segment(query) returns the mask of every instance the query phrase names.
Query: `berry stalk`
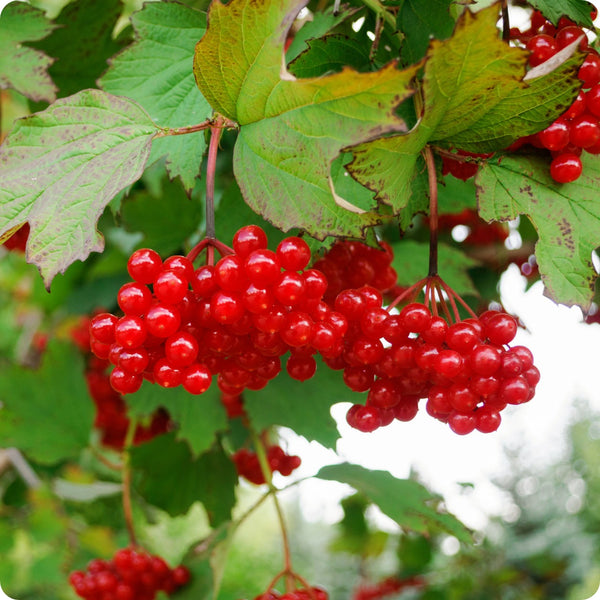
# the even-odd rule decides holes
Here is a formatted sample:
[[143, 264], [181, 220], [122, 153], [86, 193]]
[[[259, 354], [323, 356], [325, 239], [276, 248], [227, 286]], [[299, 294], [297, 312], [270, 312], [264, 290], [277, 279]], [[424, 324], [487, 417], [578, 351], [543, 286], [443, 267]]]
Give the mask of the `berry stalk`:
[[[219, 117], [211, 128], [211, 135], [209, 145], [207, 161], [206, 182], [206, 237], [210, 239], [216, 239], [215, 217], [214, 206], [214, 191], [216, 162], [219, 142], [222, 132], [222, 119]], [[211, 251], [209, 246], [208, 251]]]
[[438, 201], [437, 178], [433, 153], [430, 147], [426, 146], [424, 150], [424, 156], [426, 163], [428, 175], [430, 202], [430, 241], [429, 270], [428, 275], [431, 277], [437, 275], [438, 271]]

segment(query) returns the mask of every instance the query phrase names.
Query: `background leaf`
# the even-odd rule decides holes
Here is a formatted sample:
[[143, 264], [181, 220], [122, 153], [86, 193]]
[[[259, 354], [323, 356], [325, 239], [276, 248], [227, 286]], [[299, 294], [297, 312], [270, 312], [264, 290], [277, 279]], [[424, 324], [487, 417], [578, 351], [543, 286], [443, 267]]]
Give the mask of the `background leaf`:
[[85, 90], [68, 98], [58, 101], [44, 111], [19, 120], [0, 148], [0, 163], [3, 173], [0, 189], [0, 235], [14, 226], [28, 221], [31, 229], [27, 246], [27, 261], [37, 265], [48, 287], [56, 273], [63, 272], [76, 260], [84, 260], [92, 251], [101, 252], [104, 246], [102, 237], [96, 229], [96, 223], [109, 201], [122, 189], [140, 177], [143, 171], [156, 127], [145, 112], [132, 101], [94, 90]]
[[[177, 442], [172, 434], [160, 435], [149, 442], [132, 448], [132, 466], [137, 472], [136, 486], [146, 501], [166, 511], [172, 516], [186, 514], [195, 501], [202, 502], [213, 527], [231, 518], [231, 510], [235, 503], [234, 487], [238, 478], [233, 462], [227, 457], [218, 445], [195, 460], [184, 442]], [[214, 477], [215, 473], [219, 473], [219, 477]]]
[[59, 97], [65, 97], [75, 93], [84, 88], [95, 88], [97, 79], [107, 67], [107, 59], [121, 49], [122, 43], [113, 37], [114, 28], [121, 14], [122, 6], [120, 0], [104, 0], [100, 2], [93, 0], [76, 0], [69, 3], [62, 9], [55, 22], [59, 27], [48, 37], [36, 44], [36, 48], [57, 59], [48, 71], [59, 89]]
[[561, 16], [566, 16], [577, 23], [589, 28], [593, 28], [593, 23], [590, 16], [590, 12], [591, 8], [590, 3], [585, 0], [529, 0], [529, 4], [540, 11], [549, 20], [556, 25]]
[[557, 302], [589, 308], [593, 297], [594, 283], [597, 276], [591, 261], [591, 254], [600, 244], [600, 206], [598, 202], [598, 182], [600, 178], [600, 157], [584, 153], [582, 157], [583, 175], [573, 183], [563, 184], [556, 183], [549, 174], [548, 161], [541, 157], [507, 156], [485, 163], [476, 179], [480, 215], [487, 220], [509, 220], [522, 213], [530, 218], [539, 235], [535, 250], [536, 259], [548, 294]]
[[[109, 68], [99, 81], [100, 87], [110, 93], [129, 97], [139, 103], [160, 126], [174, 128], [197, 124], [212, 116], [212, 109], [197, 88], [192, 70], [195, 45], [204, 34], [206, 27], [206, 14], [174, 1], [146, 3], [142, 10], [134, 14], [131, 19], [135, 34], [135, 40], [129, 47], [111, 59]], [[149, 163], [166, 154], [167, 159], [167, 169], [171, 178], [180, 177], [185, 189], [190, 192], [200, 171], [201, 159], [206, 147], [204, 131], [191, 134], [159, 138], [154, 142]]]
[[181, 387], [173, 388], [163, 388], [158, 385], [145, 382], [137, 393], [127, 396], [128, 410], [129, 414], [140, 417], [152, 414], [157, 408], [162, 407], [168, 411], [174, 421], [178, 424], [177, 439], [188, 443], [194, 457], [206, 452], [215, 444], [217, 432], [227, 429], [227, 419], [225, 410], [220, 400], [220, 392], [215, 383], [203, 394], [198, 396], [190, 394]]
[[438, 511], [435, 505], [436, 498], [421, 485], [417, 481], [396, 479], [387, 471], [368, 470], [358, 465], [343, 463], [324, 467], [316, 474], [318, 478], [337, 481], [348, 484], [363, 494], [385, 514], [403, 528], [423, 533], [440, 528], [450, 533], [463, 542], [470, 543], [472, 538], [466, 527], [452, 515]]
[[71, 345], [51, 343], [44, 354], [41, 367], [37, 370], [16, 366], [0, 369], [0, 443], [2, 447], [16, 446], [33, 460], [42, 464], [50, 465], [69, 458], [76, 458], [88, 444], [94, 416], [94, 407], [89, 395], [83, 374], [84, 368], [81, 356]]
[[57, 27], [45, 17], [44, 11], [22, 2], [15, 1], [7, 4], [3, 9], [0, 15], [0, 89], [12, 88], [32, 100], [52, 102], [56, 97], [57, 88], [47, 70], [55, 60], [41, 51], [25, 46], [24, 42], [39, 40], [49, 35]]

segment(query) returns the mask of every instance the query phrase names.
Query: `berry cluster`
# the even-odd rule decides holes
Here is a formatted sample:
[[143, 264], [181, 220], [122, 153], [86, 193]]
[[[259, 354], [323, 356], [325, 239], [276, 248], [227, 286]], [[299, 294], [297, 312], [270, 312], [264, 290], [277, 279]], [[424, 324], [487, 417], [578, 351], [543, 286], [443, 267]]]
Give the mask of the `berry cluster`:
[[468, 159], [484, 159], [492, 157], [493, 153], [476, 153], [462, 150], [458, 150], [453, 154], [457, 157], [446, 155], [442, 155], [442, 175], [450, 174], [456, 178], [465, 181], [475, 176], [479, 168], [479, 163], [475, 160]]
[[357, 241], [338, 241], [332, 247], [322, 258], [317, 260], [313, 266], [324, 274], [327, 280], [328, 286], [323, 298], [328, 304], [333, 304], [337, 295], [343, 290], [368, 285], [375, 288], [384, 294], [393, 289], [397, 280], [397, 274], [392, 266], [393, 254], [392, 248], [385, 242], [380, 243], [381, 249], [374, 248]]
[[380, 294], [372, 288], [365, 287], [358, 290], [346, 290], [336, 297], [335, 308], [347, 318], [349, 323], [343, 355], [328, 363], [332, 367], [344, 370], [344, 381], [351, 390], [368, 393], [366, 405], [354, 404], [347, 413], [347, 421], [351, 426], [364, 432], [370, 432], [395, 420], [411, 421], [419, 410], [419, 400], [426, 398], [426, 410], [433, 417], [448, 424], [454, 432], [463, 435], [476, 429], [485, 433], [495, 431], [501, 422], [500, 411], [510, 404], [520, 404], [532, 399], [540, 373], [534, 365], [531, 352], [523, 346], [507, 348], [517, 332], [517, 321], [504, 312], [488, 311], [477, 319], [471, 318], [450, 324], [422, 303], [409, 303], [397, 314], [392, 314], [382, 307]]
[[69, 577], [69, 582], [77, 595], [86, 600], [153, 600], [160, 591], [170, 594], [187, 583], [191, 575], [185, 566], [181, 566], [171, 569], [165, 561], [158, 556], [151, 555], [143, 551], [126, 548], [117, 551], [111, 560], [94, 559], [88, 563], [86, 571], [74, 571]]
[[352, 600], [378, 600], [385, 597], [395, 595], [409, 588], [422, 587], [424, 583], [423, 579], [419, 577], [412, 577], [401, 579], [395, 576], [391, 576], [373, 584], [361, 584], [354, 592]]
[[[120, 317], [107, 313], [96, 316], [90, 326], [92, 351], [100, 358], [107, 358], [115, 367], [110, 376], [112, 387], [122, 394], [137, 392], [144, 378], [164, 387], [183, 386], [189, 393], [200, 394], [207, 390], [215, 374], [221, 392], [236, 395], [246, 388], [254, 390], [262, 389], [281, 369], [281, 356], [290, 351], [286, 366], [289, 376], [301, 382], [313, 376], [316, 369], [314, 352], [329, 353], [339, 348], [347, 324], [345, 318], [334, 312], [322, 299], [328, 281], [320, 271], [306, 268], [312, 256], [309, 247], [300, 237], [289, 237], [281, 241], [275, 252], [267, 249], [267, 236], [261, 228], [249, 224], [234, 235], [233, 250], [213, 240], [204, 240], [188, 257], [172, 256], [163, 262], [155, 251], [148, 249], [136, 250], [128, 260], [128, 270], [134, 281], [121, 287], [117, 299], [124, 316]], [[201, 249], [214, 243], [223, 256], [215, 265], [209, 264], [193, 269], [192, 260]]]
[[529, 64], [533, 67], [545, 62], [563, 48], [581, 38], [579, 48], [588, 53], [577, 75], [582, 83], [582, 89], [573, 103], [566, 112], [544, 130], [521, 140], [511, 148], [527, 143], [550, 151], [553, 158], [550, 165], [550, 174], [555, 181], [562, 183], [575, 181], [582, 174], [582, 165], [580, 157], [583, 151], [593, 154], [600, 154], [600, 55], [594, 50], [588, 47], [588, 40], [584, 30], [566, 17], [561, 18], [556, 27], [546, 19], [539, 11], [534, 11], [530, 30], [521, 33], [517, 28], [511, 31], [512, 38], [522, 42], [530, 51]]
[[[251, 450], [243, 448], [233, 454], [232, 459], [236, 467], [238, 474], [254, 484], [258, 485], [266, 483], [257, 454]], [[289, 455], [278, 445], [272, 445], [267, 448], [267, 460], [271, 472], [277, 471], [286, 477], [302, 464], [300, 457], [295, 455]]]
[[[130, 422], [127, 416], [127, 406], [121, 395], [111, 386], [107, 369], [110, 363], [106, 360], [98, 358], [90, 353], [90, 338], [89, 329], [91, 317], [83, 317], [69, 332], [72, 341], [81, 350], [86, 360], [85, 376], [88, 390], [96, 408], [94, 427], [101, 432], [101, 442], [104, 446], [119, 450], [123, 448]], [[167, 412], [163, 409], [159, 409], [153, 413], [150, 423], [146, 425], [137, 425], [134, 435], [133, 444], [140, 444], [168, 431], [171, 425], [170, 418]]]
[[271, 590], [256, 597], [254, 600], [328, 600], [329, 598], [328, 594], [322, 587], [314, 587], [298, 589], [281, 594], [275, 590]]

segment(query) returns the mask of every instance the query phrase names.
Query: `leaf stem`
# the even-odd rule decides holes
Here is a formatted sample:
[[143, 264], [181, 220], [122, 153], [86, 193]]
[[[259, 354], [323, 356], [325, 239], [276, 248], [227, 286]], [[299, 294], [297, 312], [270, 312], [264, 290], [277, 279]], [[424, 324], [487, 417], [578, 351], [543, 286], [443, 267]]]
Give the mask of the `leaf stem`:
[[501, 0], [501, 7], [503, 27], [502, 34], [502, 38], [507, 44], [510, 40], [510, 24], [508, 4], [508, 0]]
[[437, 177], [434, 158], [432, 150], [429, 146], [425, 146], [424, 155], [427, 167], [430, 199], [430, 240], [429, 263], [429, 267], [428, 276], [436, 276], [438, 272], [438, 198]]
[[123, 510], [130, 542], [133, 547], [137, 545], [135, 530], [133, 520], [133, 515], [131, 495], [131, 476], [132, 478], [131, 467], [130, 452], [137, 427], [137, 419], [132, 418], [129, 423], [123, 447], [122, 470], [122, 494]]
[[379, 0], [362, 0], [365, 5], [369, 8], [376, 13], [376, 15], [382, 18], [387, 24], [391, 26], [394, 31], [396, 31], [396, 19], [386, 8]]
[[154, 138], [189, 134], [205, 130], [211, 128], [217, 128], [221, 129], [226, 128], [231, 129], [239, 127], [236, 123], [219, 115], [215, 118], [207, 119], [201, 123], [189, 126], [178, 128], [164, 128], [159, 130], [154, 136]]

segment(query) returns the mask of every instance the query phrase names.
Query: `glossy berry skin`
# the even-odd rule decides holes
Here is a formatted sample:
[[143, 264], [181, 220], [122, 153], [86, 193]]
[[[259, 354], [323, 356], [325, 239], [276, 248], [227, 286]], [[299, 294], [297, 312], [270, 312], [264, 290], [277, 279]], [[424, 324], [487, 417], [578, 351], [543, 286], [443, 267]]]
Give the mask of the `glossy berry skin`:
[[235, 253], [242, 258], [246, 257], [254, 251], [256, 250], [265, 249], [267, 246], [267, 237], [263, 229], [255, 225], [248, 225], [239, 229], [234, 236], [232, 244]]
[[531, 52], [529, 59], [530, 66], [534, 67], [544, 62], [553, 56], [558, 50], [558, 44], [552, 36], [544, 34], [541, 34], [534, 36], [527, 42], [526, 46]]
[[559, 183], [569, 183], [578, 179], [582, 172], [582, 164], [580, 158], [576, 155], [571, 153], [559, 154], [550, 164], [550, 173], [553, 179]]
[[537, 135], [542, 145], [547, 149], [553, 151], [558, 151], [564, 149], [569, 144], [571, 127], [565, 119], [558, 119], [550, 125], [544, 130]]
[[288, 237], [281, 241], [278, 246], [276, 252], [282, 268], [286, 270], [295, 271], [300, 271], [306, 268], [311, 258], [311, 254], [309, 246], [303, 239], [296, 237]]
[[587, 113], [573, 120], [570, 125], [570, 139], [571, 143], [580, 148], [586, 148], [595, 145], [600, 139], [600, 123], [597, 117]]
[[135, 251], [130, 257], [128, 261], [127, 268], [130, 275], [135, 281], [144, 284], [149, 284], [153, 282], [159, 273], [162, 267], [162, 260], [159, 254], [153, 250], [145, 248]]

